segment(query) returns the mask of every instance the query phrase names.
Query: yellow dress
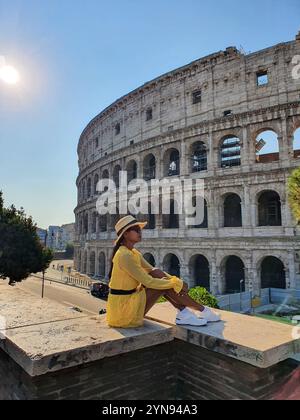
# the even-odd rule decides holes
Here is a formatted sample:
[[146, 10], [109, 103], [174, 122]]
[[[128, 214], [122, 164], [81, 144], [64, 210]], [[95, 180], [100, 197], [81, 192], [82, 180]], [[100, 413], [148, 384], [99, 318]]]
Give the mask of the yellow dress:
[[144, 315], [146, 304], [146, 293], [145, 288], [161, 290], [174, 289], [177, 294], [182, 290], [183, 285], [183, 281], [175, 276], [171, 276], [166, 273], [166, 277], [162, 279], [155, 279], [148, 274], [154, 269], [143, 257], [141, 253], [135, 249], [131, 250], [124, 246], [121, 246], [115, 255], [113, 261], [113, 269], [111, 279], [109, 285], [110, 289], [125, 290], [129, 290], [138, 289], [133, 295], [113, 295], [109, 294], [107, 305], [106, 319], [109, 326], [117, 328], [134, 328], [143, 326]]

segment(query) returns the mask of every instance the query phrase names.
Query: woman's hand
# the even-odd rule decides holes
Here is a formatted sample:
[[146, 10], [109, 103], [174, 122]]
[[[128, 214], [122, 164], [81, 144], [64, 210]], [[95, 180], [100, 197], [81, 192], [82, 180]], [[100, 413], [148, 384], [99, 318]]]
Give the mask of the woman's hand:
[[185, 282], [183, 282], [183, 287], [179, 294], [181, 295], [182, 294], [187, 294], [189, 291], [189, 287], [187, 283]]

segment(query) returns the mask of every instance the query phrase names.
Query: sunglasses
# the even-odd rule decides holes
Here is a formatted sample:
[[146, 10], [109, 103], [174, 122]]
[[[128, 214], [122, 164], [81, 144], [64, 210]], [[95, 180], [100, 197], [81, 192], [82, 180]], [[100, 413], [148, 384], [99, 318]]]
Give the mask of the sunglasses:
[[136, 233], [140, 233], [141, 232], [141, 228], [138, 226], [133, 226], [133, 227], [128, 229], [127, 231], [135, 231]]

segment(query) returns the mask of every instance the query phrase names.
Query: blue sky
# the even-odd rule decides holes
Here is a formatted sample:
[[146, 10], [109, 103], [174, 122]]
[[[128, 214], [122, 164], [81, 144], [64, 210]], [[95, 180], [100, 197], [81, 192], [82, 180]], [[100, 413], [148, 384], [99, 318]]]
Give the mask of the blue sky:
[[300, 29], [300, 0], [257, 0], [246, 2], [232, 0], [208, 2], [192, 0], [113, 0], [109, 1], [94, 0], [0, 0], [0, 55], [20, 71], [21, 83], [13, 88], [0, 82], [0, 187], [4, 192], [7, 206], [12, 203], [19, 207], [23, 206], [41, 227], [74, 221], [73, 209], [76, 205], [76, 192], [75, 181], [78, 173], [76, 148], [79, 136], [89, 120], [117, 98], [163, 73], [206, 55], [233, 45], [244, 48], [245, 52], [253, 52], [283, 41], [293, 40]]

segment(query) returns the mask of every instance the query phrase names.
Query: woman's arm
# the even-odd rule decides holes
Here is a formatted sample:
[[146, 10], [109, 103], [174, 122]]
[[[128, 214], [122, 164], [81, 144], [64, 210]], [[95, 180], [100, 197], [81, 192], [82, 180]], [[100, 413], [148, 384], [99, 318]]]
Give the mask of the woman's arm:
[[170, 278], [154, 278], [150, 275], [146, 273], [142, 265], [139, 265], [136, 259], [131, 252], [127, 252], [119, 256], [119, 265], [121, 269], [125, 271], [138, 282], [141, 283], [148, 288], [153, 289], [161, 290], [174, 289], [176, 293], [180, 293], [183, 288], [183, 281], [174, 275]]

